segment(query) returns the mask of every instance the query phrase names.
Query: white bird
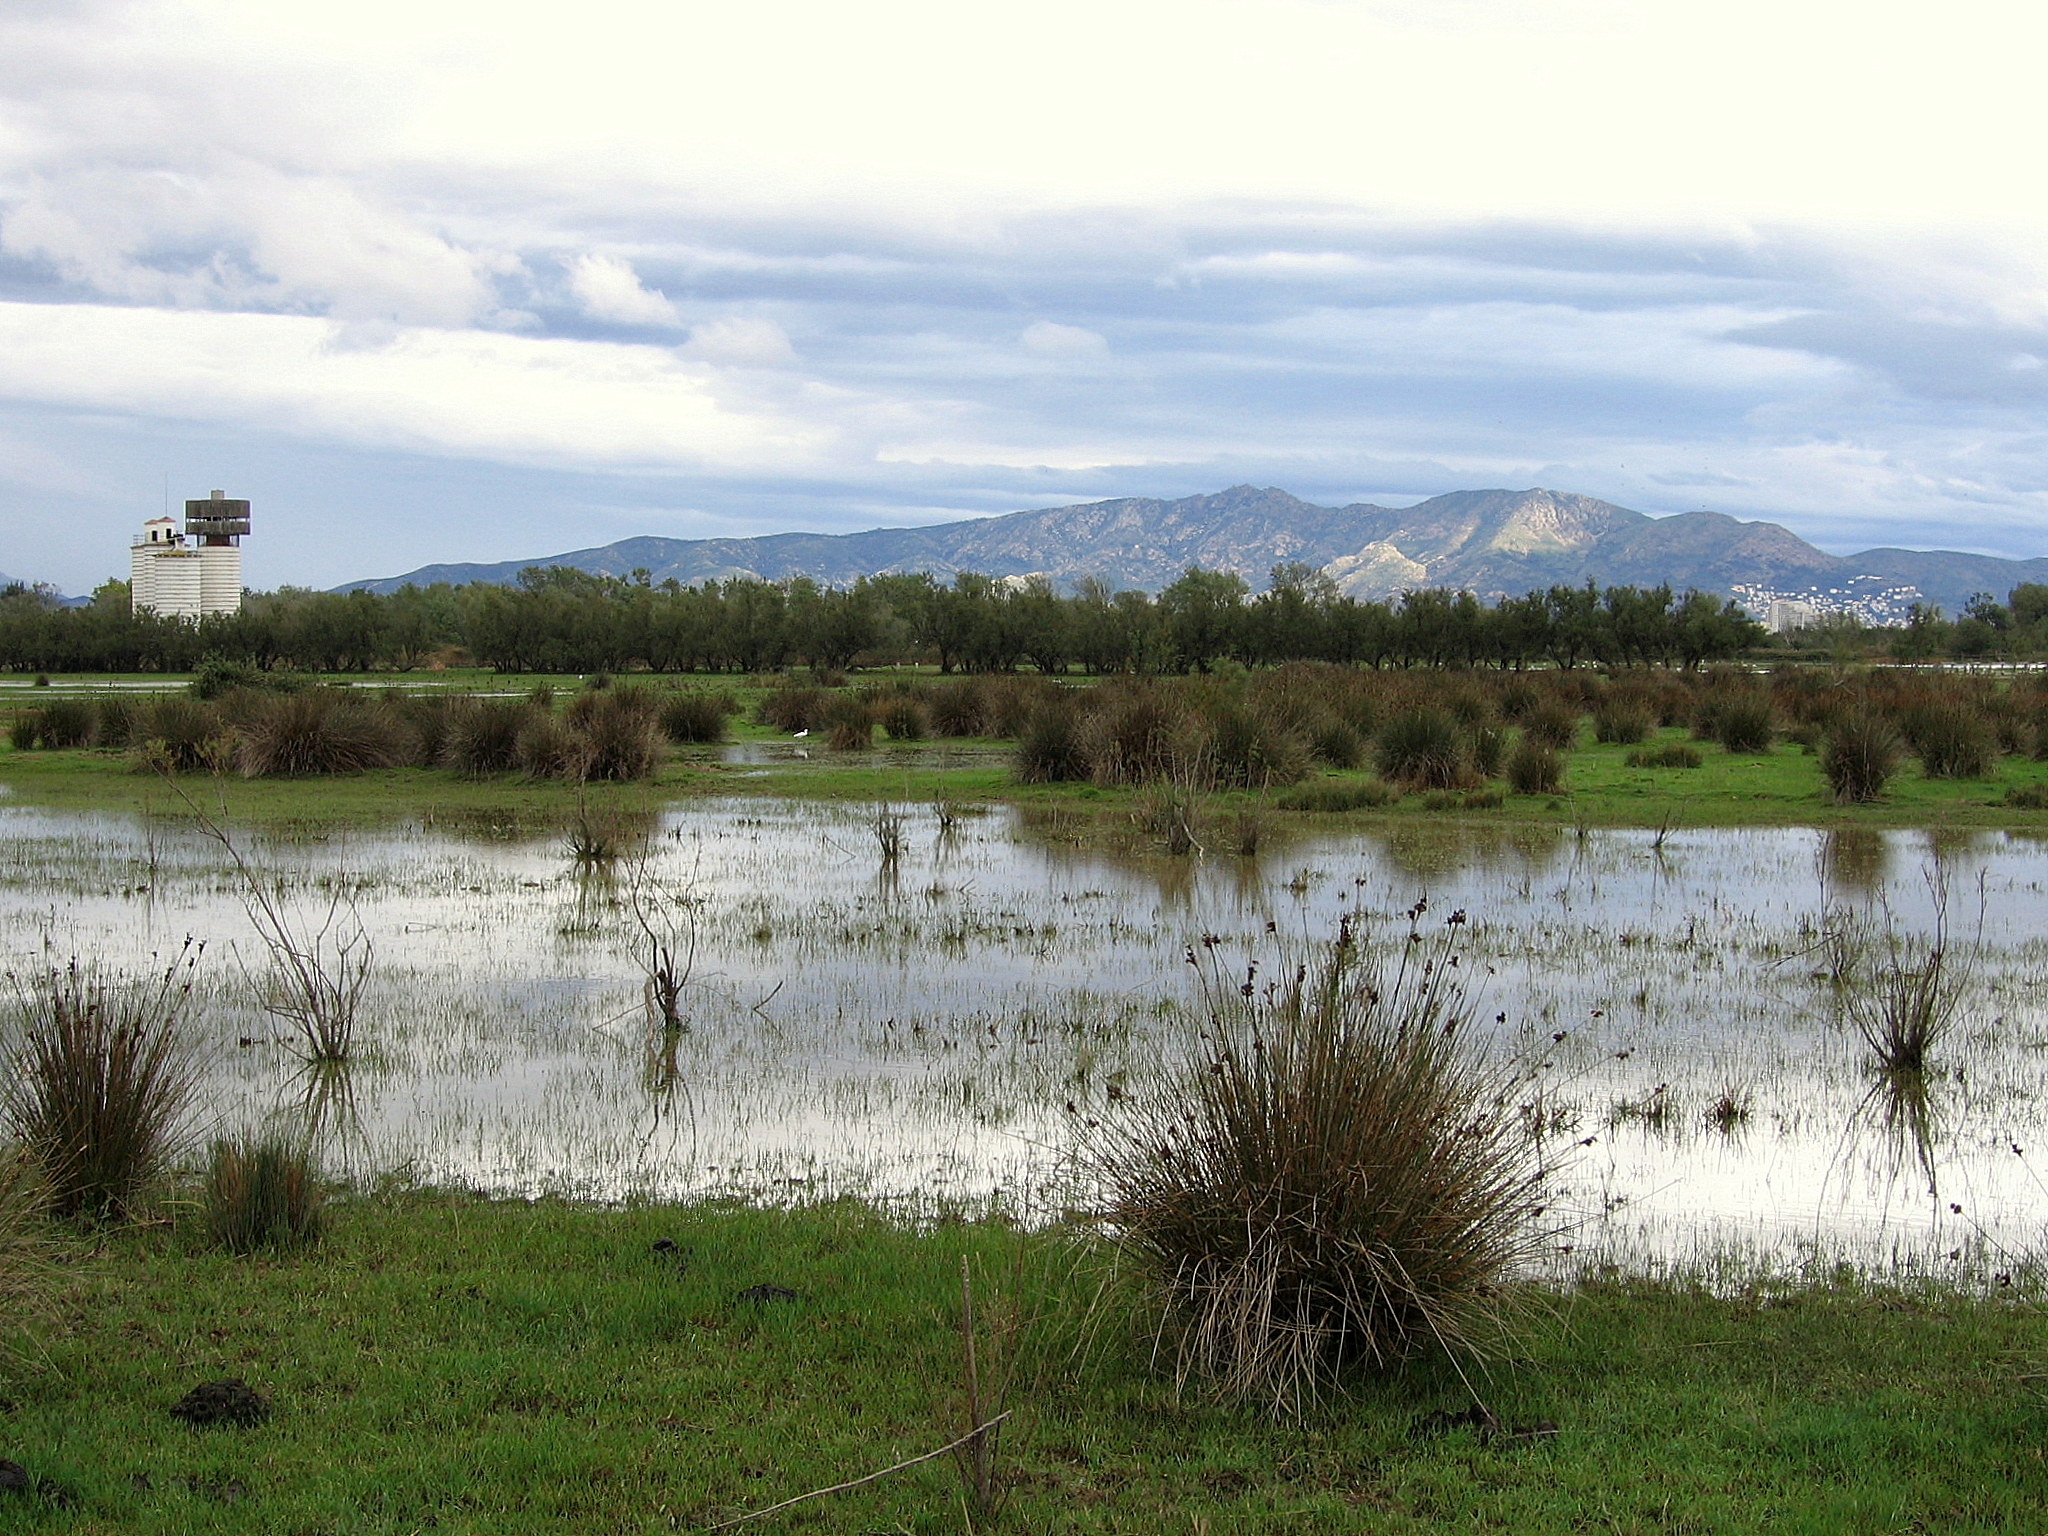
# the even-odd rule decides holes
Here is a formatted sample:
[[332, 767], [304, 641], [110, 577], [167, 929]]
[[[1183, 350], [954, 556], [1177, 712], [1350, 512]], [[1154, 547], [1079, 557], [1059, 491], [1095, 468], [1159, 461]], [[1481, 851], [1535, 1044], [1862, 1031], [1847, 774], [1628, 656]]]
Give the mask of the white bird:
[[801, 740], [809, 735], [809, 728], [800, 729], [793, 733], [795, 739]]

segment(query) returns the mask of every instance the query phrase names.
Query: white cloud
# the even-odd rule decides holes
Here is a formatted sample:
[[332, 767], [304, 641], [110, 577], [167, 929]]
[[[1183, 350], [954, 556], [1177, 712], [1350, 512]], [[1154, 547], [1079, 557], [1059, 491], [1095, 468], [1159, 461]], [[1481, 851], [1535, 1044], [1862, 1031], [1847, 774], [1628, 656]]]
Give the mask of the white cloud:
[[627, 325], [679, 327], [682, 323], [674, 305], [664, 294], [646, 289], [632, 265], [621, 258], [601, 253], [586, 253], [569, 264], [570, 287], [586, 315], [593, 319]]
[[1054, 357], [1080, 357], [1103, 356], [1108, 353], [1108, 343], [1101, 334], [1085, 328], [1041, 320], [1029, 326], [1021, 334], [1020, 340], [1026, 349], [1039, 354]]
[[782, 413], [726, 398], [715, 371], [664, 348], [421, 328], [399, 330], [378, 346], [313, 318], [73, 305], [0, 303], [0, 398], [152, 417], [246, 423], [356, 444], [535, 463], [739, 467], [823, 462], [830, 457], [842, 433], [831, 420]]
[[781, 368], [795, 364], [796, 355], [787, 333], [776, 322], [762, 317], [734, 315], [711, 320], [693, 327], [688, 340], [681, 350], [687, 355], [711, 363], [750, 368]]

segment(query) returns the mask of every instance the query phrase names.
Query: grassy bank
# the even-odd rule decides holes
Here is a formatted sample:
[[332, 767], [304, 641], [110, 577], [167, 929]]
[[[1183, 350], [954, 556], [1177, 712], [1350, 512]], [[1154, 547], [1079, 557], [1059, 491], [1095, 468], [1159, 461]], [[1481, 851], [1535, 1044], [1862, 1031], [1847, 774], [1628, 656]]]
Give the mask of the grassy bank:
[[[1634, 747], [1585, 741], [1567, 757], [1564, 787], [1557, 795], [1500, 795], [1498, 804], [1473, 807], [1417, 793], [1339, 813], [1288, 810], [1289, 793], [1224, 792], [1202, 798], [1218, 816], [1252, 805], [1265, 815], [1306, 826], [1456, 819], [1478, 822], [1605, 826], [1938, 826], [2048, 829], [2048, 812], [2007, 803], [2008, 790], [2048, 784], [2048, 763], [2011, 755], [1979, 779], [1932, 779], [1907, 766], [1877, 803], [1838, 807], [1827, 794], [1813, 756], [1788, 743], [1756, 755], [1705, 748], [1695, 769], [1630, 767]], [[763, 747], [764, 762], [722, 762], [713, 749], [683, 749], [644, 784], [590, 786], [585, 798], [628, 806], [724, 794], [781, 795], [830, 800], [1003, 802], [1066, 811], [1091, 822], [1129, 823], [1145, 799], [1145, 790], [1078, 783], [1023, 785], [1014, 781], [1007, 744], [987, 739], [873, 747], [867, 751], [795, 757], [782, 733], [742, 726], [734, 738]], [[443, 769], [397, 768], [303, 778], [186, 777], [187, 788], [211, 807], [224, 791], [234, 815], [254, 821], [369, 824], [396, 819], [498, 819], [509, 825], [554, 826], [576, 811], [576, 786], [509, 775], [478, 780]], [[13, 752], [0, 745], [0, 783], [14, 801], [63, 809], [179, 811], [176, 797], [152, 774], [138, 771], [124, 754], [93, 750]], [[1310, 785], [1357, 790], [1376, 783], [1371, 773], [1355, 771], [1318, 773]], [[1650, 743], [1685, 743], [1685, 732], [1667, 728]]]
[[[1661, 1285], [1594, 1285], [1546, 1299], [1517, 1358], [1480, 1383], [1504, 1426], [1557, 1432], [1491, 1437], [1429, 1416], [1470, 1404], [1453, 1373], [1418, 1367], [1290, 1428], [1175, 1394], [1146, 1368], [1143, 1328], [1110, 1305], [1090, 1339], [1076, 1321], [1098, 1295], [1097, 1271], [1067, 1243], [974, 1223], [913, 1234], [853, 1205], [780, 1213], [728, 1206], [611, 1210], [407, 1193], [342, 1206], [326, 1246], [299, 1256], [238, 1259], [203, 1251], [185, 1226], [125, 1231], [63, 1253], [36, 1364], [8, 1367], [0, 1450], [43, 1481], [39, 1492], [0, 1494], [0, 1529], [80, 1532], [356, 1532], [692, 1529], [887, 1466], [951, 1439], [961, 1256], [976, 1263], [985, 1306], [998, 1286], [1026, 1296], [1033, 1311], [1001, 1454], [1010, 1498], [996, 1528], [1021, 1532], [2033, 1530], [2048, 1489], [2040, 1435], [2048, 1325], [2032, 1303], [1827, 1287], [1714, 1296]], [[949, 1533], [965, 1528], [956, 1473], [944, 1458], [774, 1516], [750, 1529]], [[166, 1409], [199, 1380], [241, 1375], [276, 1405], [256, 1428], [190, 1429]], [[796, 1300], [739, 1301], [738, 1291], [766, 1282], [798, 1290]], [[663, 1238], [692, 1251], [680, 1270], [652, 1249]]]

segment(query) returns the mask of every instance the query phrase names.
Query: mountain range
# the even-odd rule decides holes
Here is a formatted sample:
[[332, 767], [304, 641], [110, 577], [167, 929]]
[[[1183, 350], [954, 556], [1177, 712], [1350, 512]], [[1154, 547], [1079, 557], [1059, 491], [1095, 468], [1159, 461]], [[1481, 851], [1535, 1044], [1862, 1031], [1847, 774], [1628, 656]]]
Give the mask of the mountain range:
[[885, 528], [849, 534], [794, 533], [727, 539], [630, 538], [600, 547], [495, 564], [430, 565], [397, 577], [355, 582], [341, 590], [393, 591], [405, 584], [511, 582], [528, 566], [565, 566], [618, 577], [645, 569], [655, 582], [808, 576], [830, 586], [881, 573], [928, 572], [943, 579], [965, 570], [998, 577], [1045, 576], [1064, 590], [1090, 575], [1119, 586], [1157, 591], [1192, 566], [1238, 573], [1257, 591], [1279, 563], [1300, 562], [1322, 572], [1350, 595], [1382, 599], [1424, 586], [1469, 590], [1489, 601], [1560, 583], [1670, 585], [1757, 599], [1760, 594], [1810, 597], [1824, 608], [1853, 608], [1867, 618], [1902, 617], [1907, 603], [1924, 599], [1954, 612], [1980, 590], [2000, 598], [2022, 581], [2048, 582], [2048, 559], [2017, 561], [1957, 552], [1879, 548], [1848, 556], [1828, 555], [1779, 525], [1702, 511], [1655, 517], [1583, 495], [1541, 489], [1456, 491], [1400, 510], [1365, 504], [1324, 508], [1277, 489], [1243, 486], [1179, 499], [1125, 498], [913, 528]]

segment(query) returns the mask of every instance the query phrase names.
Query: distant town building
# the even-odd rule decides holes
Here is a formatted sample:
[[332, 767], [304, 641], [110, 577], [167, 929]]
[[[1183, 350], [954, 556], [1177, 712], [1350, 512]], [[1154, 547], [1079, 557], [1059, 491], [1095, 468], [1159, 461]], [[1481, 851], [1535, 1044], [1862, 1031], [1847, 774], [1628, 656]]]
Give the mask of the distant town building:
[[1798, 599], [1780, 598], [1771, 601], [1766, 609], [1765, 626], [1771, 634], [1785, 634], [1811, 626], [1818, 616], [1815, 606], [1810, 602]]
[[184, 530], [169, 516], [149, 520], [131, 546], [131, 604], [133, 611], [194, 620], [239, 612], [242, 588], [239, 540], [250, 532], [250, 503], [246, 500], [228, 499], [216, 488], [208, 499], [186, 501]]
[[1746, 611], [1762, 620], [1772, 632], [1784, 632], [1772, 614], [1775, 603], [1789, 604], [1788, 614], [1796, 614], [1798, 605], [1809, 611], [1789, 624], [1790, 628], [1804, 627], [1832, 617], [1851, 617], [1871, 627], [1896, 627], [1909, 623], [1913, 606], [1926, 600], [1917, 586], [1868, 575], [1845, 577], [1838, 585], [1816, 585], [1794, 590], [1775, 589], [1757, 584], [1734, 584], [1729, 590]]

